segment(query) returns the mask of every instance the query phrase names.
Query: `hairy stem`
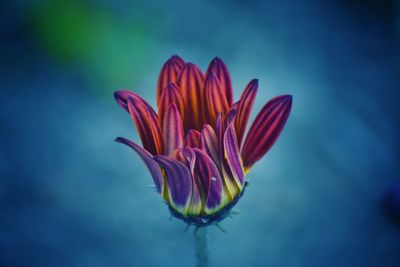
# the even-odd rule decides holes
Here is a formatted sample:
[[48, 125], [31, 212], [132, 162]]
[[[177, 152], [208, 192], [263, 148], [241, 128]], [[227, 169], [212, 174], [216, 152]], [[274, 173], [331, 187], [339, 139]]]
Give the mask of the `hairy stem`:
[[194, 232], [195, 240], [195, 244], [197, 263], [197, 267], [207, 267], [208, 265], [208, 261], [207, 240], [207, 227], [198, 227]]

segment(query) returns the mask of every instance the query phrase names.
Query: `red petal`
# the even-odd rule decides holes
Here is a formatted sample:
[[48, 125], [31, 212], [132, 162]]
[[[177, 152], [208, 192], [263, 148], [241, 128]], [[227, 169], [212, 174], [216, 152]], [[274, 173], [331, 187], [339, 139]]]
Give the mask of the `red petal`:
[[186, 136], [184, 144], [185, 147], [189, 147], [193, 148], [198, 146], [199, 139], [200, 135], [200, 132], [196, 130], [192, 129], [191, 131], [190, 129]]
[[183, 147], [184, 137], [183, 127], [181, 119], [177, 108], [175, 104], [171, 104], [168, 109], [165, 115], [163, 123], [163, 132], [164, 150], [164, 154], [172, 157], [175, 150], [179, 148]]
[[184, 64], [184, 61], [179, 56], [175, 55], [168, 60], [167, 60], [163, 66], [159, 75], [158, 83], [157, 88], [157, 104], [159, 107], [160, 100], [162, 93], [163, 90], [169, 82], [173, 82], [176, 83], [178, 78], [179, 73]]
[[140, 101], [144, 103], [148, 109], [153, 111], [152, 107], [141, 97], [135, 93], [129, 90], [121, 89], [123, 90], [118, 90], [114, 92], [114, 97], [117, 102], [122, 108], [128, 112], [129, 112], [128, 105], [128, 101], [129, 97], [140, 100]]
[[240, 148], [246, 129], [246, 128], [250, 115], [258, 89], [258, 80], [254, 79], [247, 85], [241, 96], [239, 103], [237, 107], [237, 115], [235, 121], [235, 126], [239, 148]]
[[157, 116], [153, 109], [140, 97], [133, 93], [128, 99], [128, 104], [127, 102], [129, 112], [136, 126], [144, 147], [149, 152], [154, 155], [158, 154], [162, 154], [163, 149], [162, 138], [161, 130], [159, 125]]
[[263, 107], [255, 119], [246, 137], [242, 151], [242, 157], [244, 161], [244, 167], [248, 169], [257, 161], [265, 155], [277, 139], [285, 124], [291, 111], [292, 103], [292, 95], [282, 95], [284, 96], [279, 96], [272, 99]]
[[213, 72], [220, 82], [221, 86], [221, 90], [223, 91], [226, 99], [229, 106], [231, 106], [233, 102], [233, 93], [231, 79], [227, 68], [223, 61], [217, 57], [215, 57], [210, 63], [209, 65], [206, 73], [206, 77], [207, 77], [209, 73]]
[[222, 118], [227, 113], [229, 109], [229, 105], [226, 98], [225, 92], [222, 90], [221, 85], [217, 77], [211, 72], [207, 77], [204, 84], [205, 105], [205, 110], [204, 115], [205, 113], [206, 122], [216, 128], [216, 122], [218, 115], [218, 113], [222, 112]]
[[202, 94], [204, 78], [202, 73], [199, 68], [195, 65], [191, 63], [186, 63], [183, 67], [179, 76], [178, 81], [178, 85], [181, 91], [184, 100], [185, 112], [185, 116], [184, 125], [185, 131], [192, 129], [200, 130], [203, 123], [202, 112]]
[[158, 116], [159, 122], [162, 128], [165, 113], [171, 104], [175, 104], [177, 108], [182, 119], [183, 121], [184, 115], [184, 106], [183, 97], [177, 85], [171, 82], [167, 84], [167, 85], [163, 90], [160, 100], [159, 105], [158, 112]]

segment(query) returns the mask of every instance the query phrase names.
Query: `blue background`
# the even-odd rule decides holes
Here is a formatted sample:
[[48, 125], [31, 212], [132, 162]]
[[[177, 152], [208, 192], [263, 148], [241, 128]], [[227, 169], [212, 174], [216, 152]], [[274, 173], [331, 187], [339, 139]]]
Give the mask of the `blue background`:
[[227, 234], [214, 227], [208, 228], [208, 247], [211, 266], [400, 266], [400, 226], [382, 210], [382, 199], [386, 191], [398, 188], [400, 168], [399, 115], [398, 14], [395, 1], [272, 1], [250, 0], [223, 1], [143, 0], [137, 1], [85, 0], [29, 1], [19, 0], [0, 3], [0, 78], [0, 266], [58, 266], [194, 266], [196, 262], [192, 229], [184, 234], [185, 224], [176, 220], [169, 221], [169, 210], [149, 185], [152, 180], [145, 166], [131, 150], [112, 141], [118, 136], [139, 140], [130, 117], [113, 102], [112, 91], [127, 87], [142, 95], [154, 106], [157, 77], [162, 64], [174, 53], [204, 69], [214, 56], [222, 58], [230, 69], [236, 100], [250, 78], [260, 78], [260, 86], [252, 117], [273, 96], [286, 93], [294, 95], [294, 105], [287, 125], [275, 146], [249, 173], [250, 186], [236, 207], [241, 213], [221, 223]]

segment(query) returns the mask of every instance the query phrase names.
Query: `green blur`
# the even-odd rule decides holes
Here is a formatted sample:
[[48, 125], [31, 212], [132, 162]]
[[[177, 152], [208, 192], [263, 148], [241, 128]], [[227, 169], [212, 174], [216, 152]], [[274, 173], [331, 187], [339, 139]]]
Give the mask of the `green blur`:
[[149, 38], [146, 27], [142, 21], [135, 21], [134, 17], [122, 20], [103, 8], [86, 4], [78, 1], [59, 0], [55, 1], [45, 1], [33, 7], [31, 17], [35, 33], [40, 42], [59, 63], [74, 67], [76, 66], [88, 72], [86, 76], [94, 89], [106, 93], [115, 90], [115, 86], [128, 86], [143, 72], [140, 71], [146, 65], [145, 61], [149, 53]]

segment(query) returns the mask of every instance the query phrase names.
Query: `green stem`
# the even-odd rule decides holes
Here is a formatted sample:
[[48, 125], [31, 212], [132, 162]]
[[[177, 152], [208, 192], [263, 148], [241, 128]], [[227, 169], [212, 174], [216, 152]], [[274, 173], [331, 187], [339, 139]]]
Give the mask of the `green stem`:
[[197, 267], [207, 267], [208, 265], [208, 261], [207, 240], [207, 234], [206, 227], [199, 227], [194, 231], [195, 239], [195, 244], [197, 263]]

